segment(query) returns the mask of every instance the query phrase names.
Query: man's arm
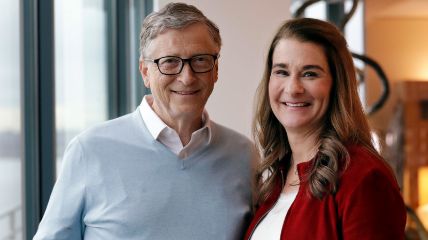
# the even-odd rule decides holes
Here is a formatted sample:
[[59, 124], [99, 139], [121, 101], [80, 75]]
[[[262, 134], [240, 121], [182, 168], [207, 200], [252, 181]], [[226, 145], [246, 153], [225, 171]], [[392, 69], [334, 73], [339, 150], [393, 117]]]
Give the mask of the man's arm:
[[82, 220], [82, 216], [84, 205], [84, 200], [86, 177], [86, 167], [82, 147], [77, 138], [74, 138], [68, 146], [65, 152], [62, 165], [62, 170], [56, 182], [50, 197], [46, 211], [40, 224], [37, 233], [32, 240], [49, 240], [72, 239], [74, 240], [83, 239], [84, 227]]

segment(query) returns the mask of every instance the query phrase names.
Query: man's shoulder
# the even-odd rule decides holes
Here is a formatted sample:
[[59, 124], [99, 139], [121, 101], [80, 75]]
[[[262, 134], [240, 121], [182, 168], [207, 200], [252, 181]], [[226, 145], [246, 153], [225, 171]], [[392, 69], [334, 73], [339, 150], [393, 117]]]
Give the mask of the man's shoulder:
[[138, 124], [138, 117], [134, 112], [119, 117], [114, 119], [108, 120], [104, 122], [99, 123], [87, 129], [82, 132], [77, 136], [80, 141], [87, 141], [92, 139], [107, 138], [116, 138], [127, 137], [134, 134], [138, 129], [138, 128], [142, 126]]
[[237, 132], [237, 131], [218, 123], [211, 121], [211, 125], [213, 133], [214, 134], [223, 141], [225, 140], [232, 141], [236, 141], [240, 142], [251, 143], [251, 141], [248, 137], [241, 133]]
[[237, 132], [237, 131], [225, 126], [211, 121], [212, 131], [212, 139], [211, 143], [216, 146], [225, 148], [227, 151], [238, 152], [235, 150], [239, 149], [241, 153], [243, 152], [247, 152], [253, 155], [255, 151], [254, 143], [246, 136], [244, 134]]

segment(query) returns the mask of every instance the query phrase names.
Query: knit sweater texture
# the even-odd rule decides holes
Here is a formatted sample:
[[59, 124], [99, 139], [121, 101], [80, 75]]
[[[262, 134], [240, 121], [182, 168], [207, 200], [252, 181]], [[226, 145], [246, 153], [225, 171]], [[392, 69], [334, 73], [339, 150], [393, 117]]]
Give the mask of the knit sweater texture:
[[176, 239], [180, 240], [201, 239], [230, 240], [241, 239], [247, 225], [251, 207], [251, 178], [250, 163], [255, 156], [253, 145], [247, 138], [212, 121], [212, 134], [210, 143], [186, 158], [180, 159], [167, 148], [151, 136], [138, 111], [113, 120], [108, 121], [81, 134], [72, 140], [65, 153], [61, 171], [54, 188], [46, 211], [34, 240], [61, 239], [104, 239], [148, 239], [153, 240]]

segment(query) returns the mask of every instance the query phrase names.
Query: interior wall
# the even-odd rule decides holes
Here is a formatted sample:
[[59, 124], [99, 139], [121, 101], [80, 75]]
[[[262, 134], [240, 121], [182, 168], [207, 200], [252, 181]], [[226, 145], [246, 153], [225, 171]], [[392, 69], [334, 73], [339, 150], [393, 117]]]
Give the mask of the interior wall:
[[[207, 109], [211, 119], [219, 123], [236, 130], [249, 137], [251, 136], [251, 124], [253, 112], [253, 100], [255, 91], [263, 73], [265, 58], [269, 45], [274, 33], [282, 22], [291, 17], [290, 10], [290, 6], [291, 0], [271, 0], [268, 2], [256, 0], [236, 0], [232, 1], [226, 0], [183, 0], [181, 2], [191, 4], [199, 8], [204, 14], [218, 25], [222, 37], [223, 43], [219, 61], [219, 78], [216, 84], [213, 92], [207, 104]], [[154, 3], [155, 8], [161, 7], [172, 1], [166, 0], [159, 0]]]
[[[369, 119], [372, 127], [382, 134], [386, 132], [388, 126], [395, 111], [396, 103], [398, 99], [396, 86], [398, 82], [407, 80], [428, 81], [428, 15], [421, 14], [415, 15], [409, 10], [401, 8], [399, 4], [405, 1], [391, 0], [378, 0], [376, 1], [366, 1], [366, 54], [376, 60], [382, 67], [390, 81], [391, 90], [391, 94], [384, 107], [378, 112], [372, 115]], [[380, 87], [373, 72], [369, 72], [369, 81], [367, 85], [367, 96], [369, 103], [374, 101], [378, 96], [380, 92]]]
[[[239, 0], [233, 1], [219, 0], [215, 1], [205, 0], [183, 0], [183, 2], [195, 5], [219, 26], [223, 40], [223, 47], [221, 52], [219, 78], [212, 95], [207, 105], [210, 115], [214, 120], [249, 136], [251, 132], [250, 128], [253, 111], [253, 100], [255, 91], [262, 75], [265, 58], [268, 45], [274, 33], [281, 22], [292, 17], [289, 12], [291, 0], [285, 1], [274, 0], [267, 3], [254, 0]], [[392, 117], [397, 98], [395, 86], [397, 82], [405, 80], [428, 80], [428, 18], [420, 14], [416, 18], [409, 14], [397, 14], [388, 9], [405, 0], [378, 0], [376, 1], [365, 1], [365, 15], [366, 33], [365, 54], [379, 62], [390, 81], [391, 94], [385, 105], [381, 110], [369, 117], [370, 125], [383, 136]], [[381, 88], [375, 74], [368, 70], [367, 100], [369, 104], [378, 98]], [[171, 0], [155, 0], [155, 7], [162, 7]]]

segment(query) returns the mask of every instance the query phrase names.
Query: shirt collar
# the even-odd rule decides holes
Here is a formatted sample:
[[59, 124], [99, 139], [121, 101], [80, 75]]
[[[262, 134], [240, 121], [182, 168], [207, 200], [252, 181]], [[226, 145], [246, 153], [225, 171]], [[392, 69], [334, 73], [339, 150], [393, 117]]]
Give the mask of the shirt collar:
[[162, 130], [166, 128], [167, 126], [152, 109], [148, 101], [152, 102], [153, 98], [149, 95], [145, 95], [140, 105], [140, 113], [142, 117], [144, 122], [154, 139], [157, 139]]
[[[142, 117], [144, 122], [154, 139], [158, 139], [158, 138], [161, 133], [165, 128], [169, 128], [159, 117], [154, 111], [151, 106], [153, 102], [153, 98], [152, 95], [145, 95], [142, 100], [140, 107], [140, 114]], [[199, 132], [207, 127], [208, 135], [207, 143], [210, 143], [212, 135], [211, 130], [212, 132], [211, 121], [207, 112], [208, 111], [204, 110], [202, 116], [203, 126], [199, 129], [192, 133], [192, 138], [195, 132]]]

